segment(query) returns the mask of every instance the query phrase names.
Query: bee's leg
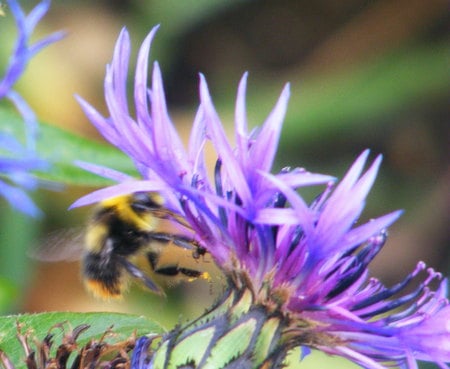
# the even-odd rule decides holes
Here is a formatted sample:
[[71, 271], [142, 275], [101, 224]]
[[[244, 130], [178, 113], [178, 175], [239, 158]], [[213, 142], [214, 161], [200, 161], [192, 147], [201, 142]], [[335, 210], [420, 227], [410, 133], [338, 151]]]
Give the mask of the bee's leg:
[[193, 269], [182, 267], [178, 265], [169, 265], [158, 267], [156, 266], [157, 262], [157, 259], [152, 259], [150, 253], [148, 256], [154, 272], [164, 276], [173, 277], [181, 274], [187, 277], [188, 281], [192, 281], [201, 278], [207, 280], [211, 279], [209, 273]]
[[158, 260], [159, 254], [152, 252], [147, 253], [147, 257], [151, 265], [154, 272], [166, 276], [175, 276], [179, 274], [183, 274], [191, 279], [195, 279], [200, 277], [205, 273], [200, 271], [192, 269], [181, 267], [177, 264], [168, 265], [162, 266], [158, 266]]
[[[151, 232], [148, 236], [150, 240], [167, 243], [171, 242], [175, 245], [184, 249], [192, 250], [192, 256], [194, 259], [198, 259], [206, 254], [207, 250], [197, 242], [194, 240], [185, 236], [179, 235], [160, 232]], [[156, 260], [149, 260], [153, 264], [154, 270], [155, 268]]]
[[175, 276], [179, 274], [180, 273], [180, 269], [176, 266], [170, 265], [172, 266], [166, 266], [158, 268], [155, 268], [154, 271], [159, 274], [166, 276]]
[[181, 274], [187, 277], [189, 281], [194, 280], [198, 278], [203, 277], [207, 279], [206, 274], [207, 276], [207, 273], [192, 269], [176, 266], [178, 265], [172, 265], [170, 266], [166, 266], [158, 268], [155, 268], [154, 271], [159, 274], [166, 276], [175, 276]]
[[171, 242], [177, 246], [185, 249], [192, 250], [196, 250], [201, 247], [196, 241], [188, 237], [181, 235], [172, 234], [161, 232], [151, 232], [149, 236], [151, 240], [162, 242], [167, 242], [165, 243]]
[[164, 292], [146, 275], [137, 267], [132, 263], [130, 261], [123, 257], [122, 256], [119, 260], [121, 264], [127, 271], [129, 273], [134, 277], [142, 281], [147, 288], [160, 295], [164, 295]]
[[203, 272], [187, 268], [179, 268], [180, 273], [181, 273], [191, 279], [196, 279], [203, 276], [206, 273], [204, 272]]

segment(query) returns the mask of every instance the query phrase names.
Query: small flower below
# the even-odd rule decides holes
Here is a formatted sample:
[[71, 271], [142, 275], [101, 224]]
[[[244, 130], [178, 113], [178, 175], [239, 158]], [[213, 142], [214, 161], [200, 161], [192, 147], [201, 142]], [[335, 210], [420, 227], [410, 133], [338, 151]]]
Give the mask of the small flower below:
[[48, 164], [43, 160], [38, 158], [35, 148], [35, 143], [38, 126], [37, 120], [34, 113], [22, 97], [12, 88], [23, 73], [28, 63], [35, 54], [50, 44], [62, 38], [63, 34], [59, 32], [51, 35], [29, 46], [29, 40], [35, 27], [48, 10], [51, 1], [41, 1], [27, 16], [23, 11], [17, 1], [9, 0], [7, 9], [10, 10], [16, 22], [18, 34], [15, 46], [4, 76], [0, 81], [0, 99], [6, 98], [12, 102], [24, 119], [26, 142], [24, 146], [13, 137], [6, 133], [0, 134], [0, 193], [12, 206], [20, 211], [32, 216], [40, 215], [40, 211], [29, 197], [25, 191], [35, 189], [38, 185], [38, 181], [30, 172], [34, 170], [44, 170], [48, 168]]

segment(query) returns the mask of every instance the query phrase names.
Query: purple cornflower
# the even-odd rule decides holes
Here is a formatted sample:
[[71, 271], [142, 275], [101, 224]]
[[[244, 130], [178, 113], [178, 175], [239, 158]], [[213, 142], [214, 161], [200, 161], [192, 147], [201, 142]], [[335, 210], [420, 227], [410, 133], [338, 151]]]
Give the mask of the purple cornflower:
[[23, 11], [17, 1], [9, 0], [8, 7], [13, 15], [17, 26], [18, 34], [14, 49], [3, 78], [0, 82], [0, 99], [8, 98], [15, 106], [24, 119], [25, 125], [26, 145], [24, 146], [13, 137], [7, 133], [0, 134], [0, 175], [3, 179], [0, 183], [0, 194], [8, 200], [12, 206], [29, 215], [36, 216], [40, 211], [22, 188], [29, 190], [37, 188], [38, 182], [29, 172], [33, 170], [41, 170], [47, 167], [46, 162], [38, 158], [35, 149], [35, 142], [38, 124], [34, 113], [23, 98], [12, 88], [23, 73], [28, 63], [34, 55], [45, 47], [62, 38], [62, 33], [54, 33], [31, 45], [29, 40], [37, 24], [46, 13], [50, 5], [50, 1], [43, 0], [27, 16]]
[[[142, 191], [159, 191], [166, 201], [165, 205], [185, 219], [196, 235], [198, 241], [210, 254], [227, 279], [228, 291], [203, 317], [165, 335], [158, 346], [150, 346], [152, 339], [141, 338], [132, 361], [134, 369], [165, 367], [169, 362], [174, 367], [280, 368], [289, 349], [302, 346], [304, 355], [311, 348], [347, 358], [366, 368], [377, 369], [386, 367], [417, 368], [417, 360], [432, 361], [444, 369], [450, 360], [450, 309], [446, 295], [446, 280], [422, 263], [401, 282], [390, 288], [368, 275], [368, 265], [385, 244], [388, 228], [402, 213], [396, 211], [364, 223], [360, 219], [366, 199], [376, 177], [382, 159], [379, 155], [364, 172], [369, 150], [362, 152], [339, 183], [331, 176], [310, 173], [302, 169], [285, 169], [275, 175], [271, 172], [289, 96], [289, 85], [284, 88], [277, 103], [261, 127], [248, 132], [245, 99], [247, 73], [243, 76], [238, 89], [235, 114], [235, 147], [230, 144], [211, 100], [205, 78], [200, 74], [200, 102], [186, 150], [168, 115], [159, 65], [154, 62], [151, 88], [147, 87], [148, 52], [157, 27], [146, 37], [140, 49], [135, 73], [134, 94], [135, 119], [131, 116], [127, 101], [126, 86], [130, 48], [129, 33], [124, 29], [119, 36], [111, 65], [106, 66], [105, 97], [110, 116], [104, 117], [79, 97], [84, 112], [105, 138], [132, 158], [143, 180], [137, 180], [107, 168], [84, 163], [86, 169], [121, 183], [96, 191], [78, 200], [73, 206], [87, 205], [113, 196]], [[309, 205], [296, 190], [307, 186], [321, 186], [318, 197]], [[204, 146], [212, 146], [218, 155], [212, 176], [206, 168]], [[231, 344], [235, 333], [240, 345], [226, 355], [216, 355]], [[418, 287], [408, 290], [418, 280]], [[439, 286], [434, 290], [430, 287], [432, 283]]]

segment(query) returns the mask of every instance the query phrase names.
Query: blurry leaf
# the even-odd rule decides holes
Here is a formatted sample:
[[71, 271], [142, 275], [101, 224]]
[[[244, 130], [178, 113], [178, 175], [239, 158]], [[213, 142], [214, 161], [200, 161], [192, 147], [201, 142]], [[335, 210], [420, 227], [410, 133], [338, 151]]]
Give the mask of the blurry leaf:
[[[110, 145], [103, 144], [81, 137], [57, 127], [41, 123], [37, 145], [37, 150], [41, 158], [46, 159], [52, 166], [50, 170], [46, 172], [38, 173], [37, 176], [42, 179], [67, 184], [91, 186], [104, 186], [112, 183], [111, 181], [88, 172], [75, 166], [74, 161], [79, 160], [110, 167], [128, 174], [136, 175], [133, 164], [129, 158], [124, 154]], [[19, 139], [23, 139], [23, 122], [21, 117], [11, 111], [2, 109], [0, 112], [0, 134], [5, 133], [11, 134]]]
[[0, 269], [2, 276], [11, 281], [19, 287], [25, 286], [29, 283], [30, 269], [30, 260], [26, 255], [29, 245], [34, 243], [38, 228], [38, 223], [33, 219], [9, 207], [5, 206], [2, 210], [0, 221]]
[[[176, 55], [179, 47], [184, 47], [180, 44], [184, 35], [196, 27], [200, 24], [206, 23], [212, 19], [218, 14], [223, 13], [241, 3], [251, 1], [249, 0], [153, 0], [147, 1], [135, 2], [135, 10], [133, 18], [138, 20], [134, 22], [133, 27], [140, 29], [142, 39], [147, 34], [152, 26], [160, 24], [162, 29], [158, 34], [158, 42], [152, 43], [152, 55], [156, 55], [159, 62], [164, 70], [168, 70], [175, 62]], [[139, 32], [135, 30], [133, 39], [138, 40], [140, 39], [135, 35]]]
[[220, 12], [224, 12], [228, 8], [234, 7], [238, 4], [250, 0], [185, 0], [181, 2], [178, 0], [151, 0], [153, 1], [142, 2], [139, 15], [145, 19], [145, 24], [162, 24], [164, 28], [165, 37], [173, 38], [175, 34], [181, 34], [194, 25], [202, 22]]
[[[144, 317], [115, 313], [82, 313], [60, 312], [50, 312], [52, 313], [29, 314], [12, 316], [0, 317], [0, 349], [5, 352], [14, 364], [16, 369], [25, 368], [24, 360], [25, 354], [16, 337], [17, 333], [17, 322], [23, 325], [21, 329], [23, 334], [28, 331], [32, 333], [29, 341], [33, 346], [34, 338], [41, 340], [51, 331], [54, 335], [53, 339], [55, 344], [53, 346], [55, 350], [59, 345], [64, 334], [70, 333], [71, 329], [83, 324], [88, 324], [90, 327], [80, 335], [77, 341], [79, 347], [85, 344], [92, 339], [99, 340], [108, 328], [112, 327], [114, 335], [107, 340], [111, 343], [118, 342], [127, 338], [135, 333], [139, 336], [151, 333], [162, 333], [163, 329], [157, 324]], [[55, 325], [66, 322], [64, 326], [64, 331]]]
[[0, 312], [4, 312], [5, 311], [10, 307], [18, 293], [18, 289], [16, 285], [10, 281], [10, 280], [0, 276]]
[[[347, 70], [314, 78], [302, 80], [295, 80], [296, 76], [284, 75], [275, 83], [258, 85], [258, 81], [252, 82], [250, 72], [248, 107], [248, 111], [252, 121], [259, 125], [266, 117], [275, 100], [274, 91], [280, 91], [287, 78], [292, 82], [292, 91], [283, 133], [284, 143], [298, 145], [299, 141], [332, 134], [343, 128], [347, 130], [364, 127], [382, 122], [381, 117], [399, 111], [425, 104], [438, 96], [445, 96], [448, 92], [450, 77], [448, 70], [448, 60], [450, 60], [450, 48], [447, 43], [436, 44], [432, 45], [420, 46], [386, 55], [377, 60], [353, 66]], [[231, 117], [231, 97], [227, 96], [225, 102], [221, 99], [221, 105], [226, 106]]]

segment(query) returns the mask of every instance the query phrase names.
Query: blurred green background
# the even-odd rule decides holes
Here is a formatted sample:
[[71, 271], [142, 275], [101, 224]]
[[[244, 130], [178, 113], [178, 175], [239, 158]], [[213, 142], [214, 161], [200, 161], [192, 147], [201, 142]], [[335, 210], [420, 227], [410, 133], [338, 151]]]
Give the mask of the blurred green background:
[[[45, 50], [34, 59], [17, 87], [42, 120], [87, 137], [102, 140], [82, 113], [74, 98], [77, 93], [104, 112], [103, 83], [105, 64], [110, 61], [114, 44], [121, 27], [125, 25], [131, 33], [134, 53], [152, 26], [162, 24], [152, 47], [152, 59], [161, 63], [171, 115], [181, 131], [188, 132], [198, 101], [198, 71], [206, 75], [213, 99], [223, 120], [231, 129], [236, 89], [242, 73], [249, 70], [248, 107], [250, 125], [259, 125], [273, 106], [284, 84], [291, 81], [291, 99], [281, 141], [277, 167], [301, 166], [313, 171], [341, 176], [357, 155], [366, 148], [372, 148], [372, 157], [382, 152], [384, 161], [364, 214], [365, 220], [399, 208], [405, 209], [405, 215], [391, 228], [389, 242], [373, 264], [372, 273], [388, 284], [398, 282], [420, 259], [448, 275], [450, 254], [449, 216], [450, 212], [449, 121], [450, 49], [448, 41], [449, 12], [447, 0], [320, 1], [278, 0], [255, 1], [237, 0], [69, 1], [54, 1], [50, 11], [38, 28], [41, 35], [60, 29], [68, 32], [66, 39]], [[166, 300], [134, 290], [120, 302], [98, 302], [84, 292], [77, 263], [41, 264], [26, 258], [27, 249], [35, 247], [53, 231], [83, 226], [89, 209], [79, 209], [68, 212], [67, 208], [75, 199], [93, 189], [69, 186], [61, 192], [39, 191], [34, 197], [46, 215], [42, 220], [32, 220], [12, 211], [4, 201], [0, 201], [0, 309], [2, 313], [60, 310], [83, 311], [105, 310], [134, 312], [151, 316], [168, 327], [203, 311], [220, 287], [200, 281], [172, 288]], [[7, 16], [0, 19], [0, 70], [4, 69], [15, 36], [12, 20]], [[321, 356], [310, 366], [326, 365]], [[35, 2], [22, 2], [27, 9]]]

